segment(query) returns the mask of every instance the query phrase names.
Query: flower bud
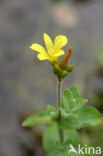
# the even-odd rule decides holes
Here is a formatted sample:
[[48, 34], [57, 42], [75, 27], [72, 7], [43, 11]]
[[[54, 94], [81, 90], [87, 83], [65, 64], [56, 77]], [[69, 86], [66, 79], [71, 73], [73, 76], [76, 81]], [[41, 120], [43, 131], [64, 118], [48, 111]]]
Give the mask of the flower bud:
[[67, 70], [63, 70], [62, 73], [61, 77], [62, 79], [66, 77], [68, 74]]
[[54, 67], [54, 74], [57, 75], [58, 79], [60, 80], [61, 79], [62, 71], [58, 64], [55, 64]]
[[66, 55], [62, 60], [60, 66], [62, 70], [63, 68], [63, 71], [66, 67], [69, 59], [71, 55], [72, 47], [70, 47], [67, 54]]
[[66, 68], [66, 69], [68, 72], [72, 72], [73, 68], [74, 68], [72, 64], [69, 64]]

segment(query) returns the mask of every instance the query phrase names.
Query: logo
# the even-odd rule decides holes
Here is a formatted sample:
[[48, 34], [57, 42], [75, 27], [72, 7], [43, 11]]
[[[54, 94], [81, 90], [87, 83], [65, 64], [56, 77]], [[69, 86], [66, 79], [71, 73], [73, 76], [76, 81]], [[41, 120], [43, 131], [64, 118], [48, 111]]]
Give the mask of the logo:
[[79, 143], [77, 148], [76, 148], [71, 144], [70, 143], [69, 152], [69, 153], [74, 152], [72, 153], [83, 154], [97, 154], [97, 155], [101, 154], [101, 147], [97, 146], [99, 147], [89, 147], [86, 145], [83, 147], [82, 148], [80, 144]]

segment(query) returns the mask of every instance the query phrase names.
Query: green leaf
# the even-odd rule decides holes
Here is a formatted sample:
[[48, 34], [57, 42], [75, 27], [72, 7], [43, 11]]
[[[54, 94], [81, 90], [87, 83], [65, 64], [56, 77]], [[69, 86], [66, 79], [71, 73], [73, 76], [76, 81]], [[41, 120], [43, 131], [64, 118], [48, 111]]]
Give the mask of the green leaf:
[[72, 129], [77, 129], [87, 126], [94, 126], [98, 125], [101, 121], [101, 116], [99, 112], [97, 111], [98, 110], [92, 107], [84, 106], [82, 107], [78, 110], [76, 110], [72, 116], [65, 118], [59, 121], [59, 125], [61, 129], [69, 129], [67, 128]]
[[23, 121], [22, 126], [27, 127], [39, 126], [51, 123], [55, 121], [58, 117], [58, 113], [54, 107], [50, 106], [48, 106], [48, 110], [44, 112], [42, 112], [38, 114], [33, 114]]
[[53, 122], [49, 115], [48, 116], [48, 112], [44, 112], [37, 114], [33, 114], [27, 118], [27, 119], [23, 121], [22, 126], [27, 127], [40, 126], [41, 125], [48, 124], [52, 122]]
[[[81, 98], [78, 92], [78, 90], [77, 86], [73, 86], [68, 90], [64, 90], [62, 103], [62, 107], [61, 105], [62, 109], [66, 110], [65, 111], [65, 113], [72, 112], [76, 111], [77, 110], [81, 107], [83, 106], [83, 103], [84, 105], [87, 101], [87, 99], [85, 99]], [[66, 114], [61, 114], [64, 115]]]
[[69, 153], [69, 143], [68, 145], [61, 143], [58, 147], [53, 150], [49, 152], [47, 156], [70, 156]]
[[60, 142], [58, 130], [57, 123], [53, 123], [53, 125], [52, 123], [44, 133], [43, 138], [43, 145], [46, 151], [50, 151], [56, 148], [56, 147]]
[[76, 130], [72, 129], [68, 129], [64, 130], [64, 142], [66, 142], [70, 143], [75, 146], [80, 143], [80, 137]]
[[[57, 149], [60, 144], [59, 134], [58, 129], [57, 123], [54, 123], [50, 125], [48, 129], [44, 132], [43, 139], [43, 145], [46, 151], [50, 152], [51, 151], [55, 149]], [[69, 147], [69, 145], [70, 143], [75, 146], [76, 145], [78, 144], [80, 140], [79, 141], [79, 136], [77, 132], [74, 130], [64, 130], [64, 143], [67, 143]]]
[[83, 154], [79, 154], [71, 152], [70, 154], [69, 151], [69, 144], [67, 143], [61, 143], [56, 149], [50, 152], [49, 152], [47, 156], [83, 156]]

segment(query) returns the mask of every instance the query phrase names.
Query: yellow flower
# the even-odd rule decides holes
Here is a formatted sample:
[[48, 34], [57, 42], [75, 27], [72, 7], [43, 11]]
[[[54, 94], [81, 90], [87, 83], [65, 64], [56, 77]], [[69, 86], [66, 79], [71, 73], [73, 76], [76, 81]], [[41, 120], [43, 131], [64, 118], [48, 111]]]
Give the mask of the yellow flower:
[[46, 49], [42, 46], [36, 43], [33, 44], [29, 47], [32, 49], [40, 53], [37, 55], [37, 56], [39, 60], [46, 60], [46, 59], [50, 61], [51, 63], [55, 61], [57, 61], [59, 56], [64, 55], [64, 50], [61, 49], [66, 45], [68, 41], [66, 36], [62, 35], [59, 35], [55, 38], [54, 43], [52, 41], [50, 37], [45, 33], [43, 34], [45, 35], [43, 35], [46, 47]]

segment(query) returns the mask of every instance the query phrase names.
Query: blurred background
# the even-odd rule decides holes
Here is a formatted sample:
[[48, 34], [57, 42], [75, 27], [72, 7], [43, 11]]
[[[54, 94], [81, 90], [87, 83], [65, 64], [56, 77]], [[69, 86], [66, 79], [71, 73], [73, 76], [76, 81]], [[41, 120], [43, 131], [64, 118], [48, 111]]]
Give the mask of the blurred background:
[[[69, 42], [65, 49], [66, 52], [71, 44], [73, 49], [70, 63], [74, 64], [74, 70], [65, 80], [63, 84], [63, 89], [68, 88], [73, 84], [77, 84], [82, 97], [88, 98], [89, 100], [88, 105], [92, 105], [99, 109], [100, 112], [103, 113], [103, 0], [21, 0], [0, 0], [0, 156], [41, 156], [45, 155], [45, 151], [42, 149], [42, 145], [41, 137], [43, 129], [27, 129], [22, 128], [21, 123], [24, 118], [33, 112], [38, 112], [45, 109], [48, 104], [56, 105], [56, 78], [53, 74], [52, 69], [48, 62], [49, 61], [39, 61], [36, 56], [36, 53], [29, 49], [29, 47], [32, 43], [36, 42], [44, 45], [43, 38], [43, 34], [44, 32], [50, 35], [53, 40], [58, 34], [63, 34], [67, 36], [69, 40]], [[97, 127], [93, 128], [85, 128], [80, 130], [81, 140], [82, 144], [97, 145], [103, 147], [103, 123]]]

